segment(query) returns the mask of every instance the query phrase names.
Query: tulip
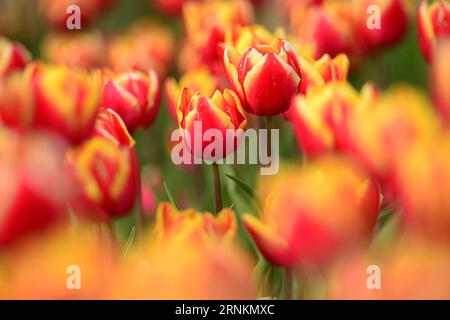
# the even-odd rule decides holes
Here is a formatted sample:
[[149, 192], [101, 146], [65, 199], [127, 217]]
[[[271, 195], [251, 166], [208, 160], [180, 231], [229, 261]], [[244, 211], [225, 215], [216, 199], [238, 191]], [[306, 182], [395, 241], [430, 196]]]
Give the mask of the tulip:
[[165, 84], [165, 88], [167, 99], [167, 104], [169, 111], [170, 115], [176, 120], [178, 119], [177, 113], [177, 109], [178, 99], [180, 95], [182, 88], [186, 87], [205, 96], [211, 96], [218, 87], [218, 81], [211, 73], [207, 68], [201, 66], [201, 68], [189, 71], [183, 75], [180, 79], [178, 83], [172, 78], [167, 80]]
[[221, 61], [220, 51], [218, 49], [218, 45], [225, 40], [225, 34], [227, 29], [235, 25], [247, 25], [253, 22], [253, 11], [251, 5], [246, 1], [239, 0], [235, 1], [210, 1], [202, 3], [196, 2], [188, 2], [183, 8], [183, 19], [189, 43], [190, 42], [201, 57], [202, 62], [210, 66], [215, 64]]
[[130, 254], [123, 265], [112, 298], [129, 299], [179, 299], [200, 300], [207, 299], [211, 300], [222, 299], [256, 299], [256, 288], [255, 279], [252, 273], [254, 266], [246, 254], [239, 248], [224, 242], [216, 242], [206, 243], [195, 241], [186, 241], [180, 237], [162, 244], [157, 242], [144, 243], [135, 251]]
[[[329, 292], [327, 298], [340, 300], [355, 299], [412, 300], [450, 299], [450, 278], [448, 272], [450, 265], [450, 256], [445, 247], [435, 246], [422, 241], [418, 241], [410, 236], [392, 244], [387, 251], [377, 252], [361, 253], [355, 256], [349, 257], [336, 266], [330, 275], [328, 284]], [[375, 277], [379, 275], [379, 287], [373, 287], [376, 283]], [[419, 284], [411, 279], [421, 279]], [[371, 266], [378, 267], [380, 269], [371, 269]]]
[[102, 221], [112, 218], [124, 216], [133, 208], [137, 195], [137, 189], [139, 176], [137, 166], [136, 155], [133, 148], [117, 146], [117, 141], [100, 137], [94, 137], [75, 149], [69, 151], [67, 155], [67, 160], [66, 171], [74, 186], [72, 196], [72, 206], [77, 214], [84, 218], [92, 220]]
[[185, 0], [153, 0], [154, 3], [158, 8], [161, 12], [171, 15], [176, 15], [181, 14], [183, 5], [189, 1]]
[[4, 260], [0, 273], [0, 277], [5, 276], [5, 280], [0, 289], [0, 299], [40, 299], [44, 300], [59, 299], [107, 299], [110, 295], [118, 264], [118, 254], [97, 234], [92, 231], [92, 226], [81, 225], [76, 228], [63, 227], [52, 230], [40, 236], [36, 236], [21, 244], [3, 256]]
[[160, 89], [157, 75], [153, 70], [147, 74], [137, 71], [132, 71], [114, 76], [109, 76], [105, 74], [106, 78], [103, 90], [101, 103], [103, 108], [107, 108], [112, 109], [117, 112], [124, 121], [129, 131], [132, 132], [142, 127], [147, 127], [153, 123], [159, 110], [160, 94]]
[[30, 95], [26, 92], [27, 84], [28, 74], [24, 72], [21, 73], [17, 72], [3, 79], [0, 79], [0, 124], [20, 130], [32, 127], [33, 113], [32, 104], [30, 101]]
[[[369, 53], [373, 50], [394, 44], [402, 39], [408, 30], [409, 22], [409, 10], [410, 0], [363, 0], [353, 2], [354, 9], [355, 35], [356, 38], [355, 43], [359, 51], [365, 53]], [[368, 10], [371, 6], [375, 6], [380, 9], [380, 23], [379, 27], [373, 27], [369, 28], [370, 10]]]
[[108, 65], [116, 72], [127, 72], [131, 70], [139, 70], [145, 72], [149, 70], [155, 70], [159, 78], [164, 79], [169, 70], [174, 50], [174, 40], [172, 35], [167, 29], [144, 22], [138, 22], [123, 34], [120, 34], [114, 37], [109, 41], [107, 55]]
[[448, 83], [450, 68], [450, 59], [448, 58], [450, 55], [450, 40], [446, 40], [439, 43], [433, 60], [431, 71], [431, 84], [434, 101], [440, 113], [446, 124], [450, 124], [450, 90], [448, 90]]
[[310, 44], [313, 48], [314, 58], [318, 59], [326, 53], [333, 57], [341, 53], [350, 54], [354, 52], [355, 44], [354, 33], [352, 25], [353, 20], [352, 15], [352, 9], [348, 2], [340, 1], [326, 1], [321, 5], [306, 5], [301, 3], [296, 4], [290, 12], [290, 28], [297, 38], [299, 42]]
[[149, 186], [143, 183], [141, 185], [141, 204], [144, 214], [146, 218], [154, 217], [155, 215], [156, 210], [157, 206], [157, 200], [155, 195]]
[[450, 189], [450, 136], [448, 133], [432, 141], [424, 141], [416, 143], [398, 158], [394, 166], [394, 185], [403, 220], [403, 226], [414, 234], [416, 238], [423, 237], [429, 240], [440, 241], [450, 245], [450, 200], [447, 193]]
[[135, 141], [128, 131], [127, 127], [122, 119], [114, 110], [110, 109], [105, 109], [98, 115], [95, 126], [94, 135], [108, 139], [115, 143], [119, 147], [127, 147], [131, 148], [135, 145]]
[[272, 116], [280, 114], [288, 110], [291, 98], [299, 91], [301, 82], [301, 71], [298, 59], [294, 51], [291, 47], [289, 43], [281, 39], [276, 39], [271, 45], [259, 45], [247, 48], [244, 52], [239, 52], [234, 46], [227, 46], [224, 51], [224, 63], [228, 81], [239, 96], [243, 104], [244, 109], [248, 112], [260, 116]]
[[4, 38], [0, 37], [0, 79], [8, 75], [12, 72], [16, 70], [20, 70], [24, 69], [26, 65], [30, 62], [31, 56], [29, 52], [19, 43], [11, 42]]
[[355, 247], [367, 243], [374, 228], [379, 210], [380, 196], [378, 185], [361, 167], [349, 160], [337, 157], [327, 157], [315, 162], [299, 171], [292, 170], [279, 177], [275, 178], [269, 184], [262, 221], [250, 214], [243, 215], [243, 223], [261, 252], [267, 260], [274, 264], [290, 268], [297, 266], [320, 266], [324, 267], [340, 254]]
[[179, 212], [169, 203], [164, 202], [159, 205], [157, 212], [155, 231], [156, 237], [162, 241], [176, 237], [183, 237], [189, 241], [189, 239], [198, 239], [202, 241], [210, 241], [215, 240], [232, 242], [235, 238], [237, 229], [237, 222], [235, 214], [232, 209], [224, 209], [215, 216], [209, 213], [202, 213], [194, 209], [190, 209]]
[[413, 145], [419, 141], [427, 141], [435, 139], [438, 129], [438, 123], [429, 100], [422, 92], [411, 87], [403, 85], [397, 85], [386, 92], [360, 112], [355, 113], [350, 125], [350, 134], [352, 138], [352, 144], [353, 154], [365, 164], [370, 171], [382, 179], [388, 178], [391, 173], [393, 164], [400, 154], [406, 152]]
[[351, 137], [348, 126], [351, 118], [350, 115], [357, 106], [359, 99], [358, 92], [349, 84], [345, 82], [332, 82], [322, 87], [308, 90], [306, 96], [302, 95], [296, 96], [292, 101], [292, 105], [288, 115], [294, 128], [295, 134], [300, 147], [305, 154], [310, 157], [315, 157], [327, 152], [335, 150], [343, 150], [349, 146]]
[[337, 55], [333, 60], [327, 53], [314, 63], [314, 67], [320, 74], [325, 82], [336, 81], [343, 81], [347, 80], [348, 73], [350, 64], [349, 58], [345, 54], [341, 54]]
[[[238, 97], [233, 91], [226, 89], [222, 93], [217, 89], [211, 98], [198, 94], [187, 88], [183, 88], [181, 93], [177, 110], [180, 129], [183, 129], [183, 139], [192, 154], [200, 158], [215, 161], [222, 159], [228, 154], [235, 151], [239, 142], [239, 129], [244, 129], [247, 120]], [[221, 134], [222, 141], [218, 147], [213, 149], [209, 156], [204, 152], [211, 143], [204, 138], [205, 132], [210, 129], [218, 130]], [[232, 130], [234, 134], [231, 141], [228, 140], [227, 129]], [[214, 145], [219, 144], [219, 141], [214, 141]]]
[[58, 142], [51, 137], [36, 133], [27, 135], [19, 135], [0, 128], [0, 195], [2, 200], [0, 204], [0, 247], [7, 246], [31, 234], [39, 232], [58, 222], [67, 219], [66, 200], [66, 182], [61, 173], [63, 169], [63, 153]]
[[52, 33], [45, 38], [42, 45], [42, 51], [45, 58], [50, 62], [56, 64], [61, 64], [76, 68], [91, 69], [101, 67], [105, 65], [105, 59], [106, 43], [101, 33], [97, 32], [88, 32], [84, 33], [76, 33], [72, 34], [62, 33]]
[[421, 50], [427, 62], [431, 62], [436, 47], [437, 41], [440, 37], [450, 37], [450, 5], [448, 1], [436, 1], [429, 5], [427, 1], [423, 1], [419, 7], [418, 18], [418, 37]]
[[67, 12], [67, 8], [72, 5], [77, 5], [80, 9], [81, 27], [91, 23], [99, 17], [113, 2], [112, 0], [39, 0], [39, 9], [48, 24], [55, 28], [58, 28], [62, 30], [67, 29], [67, 18], [70, 16]]
[[30, 82], [32, 98], [34, 109], [33, 127], [54, 132], [60, 135], [73, 144], [78, 144], [82, 142], [91, 135], [100, 105], [101, 82], [100, 78], [80, 70], [74, 69], [70, 69], [64, 66], [57, 66], [51, 65], [37, 64], [30, 67]]

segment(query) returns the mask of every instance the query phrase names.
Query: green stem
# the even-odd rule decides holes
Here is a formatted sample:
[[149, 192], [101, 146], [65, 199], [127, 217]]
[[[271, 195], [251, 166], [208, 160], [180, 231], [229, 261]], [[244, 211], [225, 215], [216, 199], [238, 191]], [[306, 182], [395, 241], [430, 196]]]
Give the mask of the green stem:
[[284, 273], [283, 286], [283, 298], [286, 300], [292, 300], [293, 298], [293, 282], [294, 278], [292, 269], [288, 268], [286, 268]]
[[267, 118], [266, 116], [266, 128], [268, 133], [267, 138], [268, 138], [267, 145], [267, 153], [268, 157], [271, 157], [272, 153], [272, 146], [271, 135], [271, 131], [273, 127], [273, 117], [268, 116]]
[[212, 165], [213, 170], [214, 182], [214, 186], [215, 204], [215, 208], [216, 214], [220, 212], [222, 209], [222, 199], [221, 188], [220, 173], [218, 164], [214, 162]]

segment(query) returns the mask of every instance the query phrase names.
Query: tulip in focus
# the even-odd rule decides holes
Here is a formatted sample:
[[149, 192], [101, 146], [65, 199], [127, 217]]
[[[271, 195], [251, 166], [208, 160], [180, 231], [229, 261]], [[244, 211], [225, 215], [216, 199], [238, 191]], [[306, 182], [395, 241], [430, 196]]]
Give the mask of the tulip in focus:
[[18, 43], [12, 42], [4, 38], [0, 37], [0, 78], [3, 78], [8, 75], [15, 70], [23, 70], [31, 59], [31, 55], [22, 45]]
[[108, 108], [117, 112], [125, 123], [131, 133], [140, 128], [150, 126], [154, 121], [159, 110], [160, 96], [160, 89], [157, 74], [153, 71], [149, 71], [147, 74], [139, 71], [131, 71], [125, 73], [111, 76], [105, 73], [105, 83], [103, 89], [101, 104], [103, 108]]
[[100, 221], [104, 221], [110, 218], [120, 217], [125, 215], [130, 212], [134, 205], [137, 197], [138, 175], [136, 156], [134, 149], [124, 146], [118, 146], [116, 141], [101, 137], [94, 137], [78, 147], [68, 152], [66, 170], [73, 187], [71, 198], [72, 206], [77, 214], [89, 220]]
[[[183, 88], [181, 93], [177, 110], [178, 114], [179, 127], [183, 132], [183, 140], [193, 155], [199, 158], [216, 161], [222, 159], [231, 153], [235, 151], [240, 141], [239, 129], [243, 130], [246, 126], [247, 120], [238, 97], [233, 91], [226, 89], [222, 92], [218, 90], [210, 97], [204, 96], [194, 92], [187, 88]], [[221, 133], [222, 142], [214, 140], [213, 142], [206, 141], [205, 134], [209, 129], [214, 129]], [[208, 155], [204, 154], [210, 144], [219, 145]], [[227, 129], [234, 133], [232, 137], [227, 136]], [[228, 141], [231, 137], [232, 141]]]
[[165, 84], [165, 89], [167, 98], [167, 102], [170, 115], [177, 121], [177, 110], [178, 100], [180, 96], [181, 91], [184, 87], [188, 88], [205, 96], [210, 96], [217, 90], [219, 85], [217, 80], [206, 67], [202, 67], [197, 69], [186, 72], [180, 79], [178, 83], [172, 78], [168, 79]]
[[245, 226], [259, 249], [269, 262], [285, 267], [306, 266], [325, 266], [340, 254], [355, 247], [362, 246], [369, 241], [375, 226], [380, 204], [380, 194], [377, 182], [372, 179], [355, 163], [347, 159], [335, 157], [328, 157], [312, 163], [306, 167], [297, 171], [288, 171], [284, 175], [274, 178], [266, 189], [266, 203], [262, 220], [248, 214], [244, 215], [243, 220]]
[[51, 137], [36, 133], [32, 134], [20, 135], [0, 128], [0, 196], [2, 200], [0, 204], [0, 247], [9, 245], [31, 234], [41, 232], [51, 225], [63, 221], [67, 218], [66, 195], [66, 182], [61, 172], [63, 172], [63, 152], [60, 143]]
[[228, 81], [239, 96], [246, 111], [259, 116], [274, 116], [286, 112], [289, 108], [291, 98], [299, 91], [302, 78], [302, 74], [297, 56], [289, 43], [281, 39], [277, 39], [269, 45], [258, 45], [246, 48], [244, 52], [240, 52], [238, 48], [228, 45], [224, 51], [224, 63]]
[[100, 107], [101, 83], [100, 78], [92, 74], [79, 69], [73, 69], [63, 66], [39, 64], [30, 66], [30, 82], [33, 106], [34, 108], [33, 127], [40, 129], [50, 131], [59, 134], [73, 144], [78, 144], [82, 142], [92, 134], [96, 117]]
[[428, 1], [422, 1], [422, 2], [419, 8], [418, 17], [418, 37], [421, 50], [427, 62], [431, 62], [439, 38], [450, 38], [450, 3], [446, 0], [438, 0], [429, 5]]

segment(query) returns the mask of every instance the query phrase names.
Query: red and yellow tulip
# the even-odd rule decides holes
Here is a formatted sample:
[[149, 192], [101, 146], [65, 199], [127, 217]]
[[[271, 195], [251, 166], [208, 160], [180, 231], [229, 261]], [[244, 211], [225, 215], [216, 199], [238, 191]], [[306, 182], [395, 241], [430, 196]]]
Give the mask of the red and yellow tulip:
[[450, 38], [450, 3], [446, 0], [442, 0], [434, 1], [431, 5], [425, 0], [420, 4], [418, 15], [418, 36], [420, 47], [425, 58], [429, 62], [431, 62], [437, 43], [438, 39], [442, 37], [446, 38]]
[[4, 38], [0, 37], [0, 78], [4, 77], [16, 70], [23, 70], [30, 61], [31, 59], [31, 55], [20, 43], [12, 42]]
[[243, 222], [259, 249], [268, 260], [274, 264], [289, 267], [304, 265], [322, 266], [328, 263], [339, 254], [353, 247], [362, 245], [369, 240], [377, 219], [380, 202], [380, 195], [378, 184], [372, 179], [354, 162], [343, 158], [329, 157], [315, 162], [303, 169], [291, 170], [273, 180], [266, 189], [266, 203], [262, 220], [248, 214], [243, 216]]
[[153, 71], [148, 72], [147, 74], [139, 71], [131, 71], [126, 73], [110, 76], [105, 72], [105, 82], [101, 102], [102, 107], [111, 109], [117, 112], [126, 124], [128, 130], [132, 132], [140, 128], [149, 126], [153, 123], [159, 111], [160, 95], [160, 88], [157, 74]]

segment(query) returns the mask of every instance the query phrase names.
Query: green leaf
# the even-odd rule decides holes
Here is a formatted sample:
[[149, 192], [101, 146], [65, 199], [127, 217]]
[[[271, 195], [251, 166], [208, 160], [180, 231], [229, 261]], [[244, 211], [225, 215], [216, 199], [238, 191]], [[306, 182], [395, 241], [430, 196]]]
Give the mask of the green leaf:
[[263, 210], [262, 203], [260, 199], [258, 197], [254, 192], [252, 188], [245, 183], [245, 182], [238, 178], [229, 174], [225, 174], [226, 178], [227, 177], [236, 183], [236, 185], [242, 189], [247, 195], [249, 195], [254, 202], [257, 206], [257, 209], [261, 211]]
[[136, 233], [136, 229], [134, 225], [131, 230], [127, 240], [125, 244], [124, 249], [122, 253], [121, 260], [123, 260], [127, 255], [134, 241]]
[[174, 208], [178, 211], [176, 204], [173, 197], [172, 196], [172, 195], [169, 190], [165, 182], [166, 181], [163, 181], [163, 185], [166, 193], [170, 202]]

